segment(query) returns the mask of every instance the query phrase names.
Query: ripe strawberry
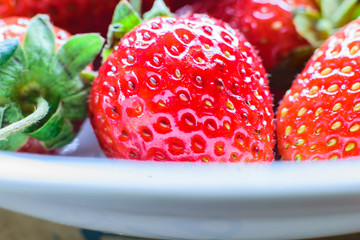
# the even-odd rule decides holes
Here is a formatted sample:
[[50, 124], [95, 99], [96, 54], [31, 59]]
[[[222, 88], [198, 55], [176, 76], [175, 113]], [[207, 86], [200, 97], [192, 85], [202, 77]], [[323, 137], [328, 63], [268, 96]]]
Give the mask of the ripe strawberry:
[[32, 17], [39, 13], [50, 15], [51, 19], [56, 26], [66, 29], [73, 34], [77, 33], [94, 32], [99, 32], [105, 35], [107, 30], [107, 28], [111, 21], [111, 17], [115, 7], [119, 0], [100, 0], [96, 1], [92, 0], [40, 0], [0, 0], [0, 17], [21, 16]]
[[318, 47], [329, 37], [340, 28], [358, 17], [360, 11], [358, 11], [360, 5], [358, 1], [326, 1], [304, 0], [224, 0], [220, 1], [214, 0], [203, 1], [197, 0], [193, 5], [184, 7], [177, 12], [180, 14], [186, 12], [204, 12], [216, 18], [221, 19], [227, 22], [233, 27], [243, 33], [250, 43], [257, 49], [267, 71], [270, 75], [270, 85], [272, 93], [275, 94], [275, 107], [277, 104], [278, 100], [282, 98], [282, 94], [278, 95], [277, 93], [286, 91], [290, 86], [297, 74], [301, 72], [307, 61]]
[[243, 33], [250, 43], [257, 49], [266, 69], [270, 72], [276, 65], [287, 57], [291, 51], [298, 47], [308, 45], [308, 42], [297, 33], [295, 26], [292, 20], [292, 16], [293, 6], [289, 0], [281, 0], [277, 1], [269, 0], [226, 0], [220, 1], [216, 0], [212, 0], [205, 2], [199, 0], [192, 5], [191, 11], [196, 12], [206, 13], [213, 17], [226, 21], [233, 27]]
[[297, 160], [336, 159], [360, 155], [360, 80], [360, 70], [358, 66], [360, 59], [360, 20], [356, 20], [345, 27], [327, 40], [314, 54], [303, 71], [295, 81], [280, 105], [277, 115], [277, 128], [278, 146], [280, 154], [285, 160]]
[[[19, 38], [19, 41], [23, 43], [26, 35], [27, 29], [30, 23], [30, 19], [25, 17], [18, 17], [14, 16], [16, 17], [10, 17], [2, 19], [0, 19], [0, 38], [2, 41], [6, 39], [15, 38]], [[56, 36], [55, 40], [57, 49], [62, 46], [65, 42], [69, 40], [71, 36], [71, 34], [65, 30], [55, 26], [53, 28], [55, 36]]]
[[102, 38], [96, 34], [87, 34], [72, 36], [64, 30], [51, 26], [46, 16], [39, 15], [31, 19], [20, 17], [13, 17], [0, 20], [0, 86], [0, 150], [43, 153], [51, 152], [55, 149], [69, 143], [76, 135], [82, 122], [87, 116], [87, 97], [90, 86], [89, 81], [93, 77], [91, 73], [82, 72], [91, 62], [101, 49], [103, 42]]
[[89, 116], [96, 135], [104, 152], [108, 157], [162, 161], [244, 162], [264, 162], [273, 160], [274, 126], [271, 98], [264, 69], [255, 52], [243, 36], [221, 21], [210, 18], [204, 15], [191, 15], [184, 17], [158, 17], [144, 22], [126, 35], [101, 67], [93, 85], [89, 100]]

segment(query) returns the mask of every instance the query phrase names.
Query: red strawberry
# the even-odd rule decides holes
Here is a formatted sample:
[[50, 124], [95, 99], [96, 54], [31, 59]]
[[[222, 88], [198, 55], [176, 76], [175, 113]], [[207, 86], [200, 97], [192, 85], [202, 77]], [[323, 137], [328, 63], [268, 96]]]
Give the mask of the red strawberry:
[[360, 155], [360, 71], [359, 67], [360, 59], [360, 20], [356, 20], [345, 27], [327, 40], [314, 54], [303, 71], [295, 81], [280, 105], [277, 115], [277, 134], [279, 151], [283, 158], [289, 160], [297, 160], [336, 159]]
[[273, 160], [274, 138], [273, 134], [274, 126], [271, 98], [264, 69], [252, 47], [243, 36], [222, 22], [203, 15], [192, 15], [184, 17], [160, 17], [144, 22], [127, 34], [99, 70], [99, 74], [94, 82], [89, 101], [90, 120], [103, 150], [107, 157], [163, 161], [242, 162], [264, 162]]
[[88, 66], [101, 49], [103, 41], [98, 34], [87, 34], [72, 36], [65, 31], [51, 25], [46, 16], [40, 15], [32, 19], [16, 17], [7, 18], [0, 20], [0, 66], [1, 70], [0, 77], [0, 150], [43, 153], [51, 152], [55, 149], [63, 146], [71, 141], [76, 135], [82, 122], [87, 116], [87, 96], [90, 86], [88, 81], [92, 79], [92, 74], [81, 71]]
[[280, 0], [276, 1], [270, 0], [225, 0], [221, 1], [215, 0], [206, 1], [198, 0], [192, 7], [192, 11], [206, 13], [213, 17], [226, 21], [233, 27], [243, 33], [249, 41], [259, 52], [259, 54], [263, 61], [265, 68], [269, 71], [288, 56], [291, 51], [298, 47], [308, 45], [308, 42], [297, 33], [295, 26], [292, 20], [292, 16], [293, 6], [289, 0]]
[[[0, 19], [0, 38], [2, 41], [6, 39], [15, 38], [19, 38], [19, 42], [24, 42], [25, 34], [26, 36], [27, 29], [30, 23], [30, 19], [25, 17], [7, 17], [9, 18]], [[70, 33], [65, 30], [55, 26], [53, 29], [56, 37], [55, 42], [56, 40], [56, 48], [57, 48], [61, 47], [64, 43], [70, 39], [71, 35]]]
[[357, 18], [359, 14], [359, 5], [358, 1], [325, 1], [303, 0], [224, 0], [220, 1], [216, 0], [212, 0], [204, 1], [198, 0], [191, 6], [187, 6], [177, 12], [180, 14], [187, 11], [197, 12], [203, 12], [207, 13], [211, 16], [221, 19], [227, 22], [236, 29], [240, 30], [254, 47], [258, 50], [259, 55], [262, 59], [266, 69], [270, 74], [270, 86], [275, 96], [275, 105], [277, 105], [278, 98], [275, 92], [281, 92], [288, 89], [296, 76], [303, 68], [315, 49], [319, 47], [325, 40], [340, 28], [351, 21]]
[[115, 7], [119, 0], [44, 0], [2, 0], [0, 3], [0, 17], [21, 16], [32, 17], [38, 13], [49, 14], [54, 24], [67, 30], [72, 33], [99, 32], [105, 35], [107, 30], [107, 28], [111, 21], [111, 17]]

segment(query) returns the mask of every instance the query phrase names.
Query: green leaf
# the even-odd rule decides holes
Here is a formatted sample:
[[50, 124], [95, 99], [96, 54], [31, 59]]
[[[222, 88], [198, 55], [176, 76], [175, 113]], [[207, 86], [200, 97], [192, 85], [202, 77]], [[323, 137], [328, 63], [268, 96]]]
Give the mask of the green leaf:
[[112, 24], [118, 23], [122, 25], [123, 26], [122, 30], [126, 31], [125, 34], [131, 30], [142, 22], [140, 15], [136, 12], [130, 3], [126, 0], [121, 0], [115, 9], [112, 20]]
[[104, 43], [104, 39], [100, 35], [96, 34], [80, 34], [74, 36], [67, 41], [57, 52], [51, 66], [51, 74], [55, 79], [53, 78], [55, 91], [59, 92], [61, 96], [68, 96], [73, 93], [79, 91], [83, 86], [83, 84], [79, 78], [77, 77], [85, 67], [91, 63], [95, 57], [100, 51]]
[[[36, 138], [51, 148], [61, 146], [73, 140], [77, 132], [73, 132], [72, 119], [81, 121], [87, 117], [87, 95], [96, 73], [83, 72], [84, 68], [89, 65], [101, 50], [104, 40], [99, 34], [89, 34], [75, 35], [56, 51], [55, 37], [52, 26], [43, 15], [38, 15], [32, 19], [26, 33], [23, 46], [13, 39], [0, 44], [0, 120], [0, 137], [4, 140], [0, 140], [0, 149], [16, 150], [25, 143], [29, 136]], [[40, 106], [34, 111], [37, 99], [43, 99], [48, 104], [46, 113], [23, 128], [24, 123], [30, 123], [30, 118], [39, 112]], [[4, 47], [9, 44], [9, 48]]]
[[161, 16], [168, 17], [173, 15], [170, 10], [166, 5], [163, 0], [155, 0], [155, 1], [151, 10], [145, 13], [143, 19], [144, 17], [144, 21], [150, 20], [151, 19], [155, 17]]
[[316, 47], [320, 46], [324, 38], [328, 38], [322, 34], [324, 33], [318, 30], [319, 25], [318, 24], [320, 19], [321, 19], [319, 15], [311, 13], [304, 11], [306, 12], [299, 13], [295, 15], [294, 20], [293, 20], [297, 31], [300, 35], [308, 41], [311, 45]]
[[139, 17], [141, 13], [142, 1], [140, 0], [130, 0], [130, 3], [133, 8], [139, 15]]
[[80, 78], [82, 82], [87, 88], [91, 88], [91, 86], [98, 73], [95, 71], [82, 71], [80, 74]]
[[[59, 105], [56, 111], [41, 127], [36, 129], [36, 124], [35, 126], [30, 128], [26, 131], [28, 135], [37, 139], [41, 141], [46, 141], [52, 139], [54, 139], [60, 132], [62, 128], [64, 123], [63, 110], [62, 104], [59, 104]], [[35, 129], [35, 131], [32, 130]]]
[[13, 95], [14, 88], [21, 87], [21, 81], [20, 76], [24, 73], [27, 64], [24, 53], [22, 48], [19, 44], [16, 49], [12, 55], [0, 68], [0, 104], [4, 104], [12, 100], [10, 99]]
[[0, 66], [7, 62], [14, 53], [19, 44], [19, 40], [17, 38], [13, 38], [11, 39], [7, 39], [1, 42], [0, 43]]
[[344, 26], [347, 23], [353, 20], [353, 15], [351, 14], [354, 9], [356, 6], [358, 1], [356, 0], [343, 0], [331, 17], [332, 20], [334, 24], [334, 27], [337, 28]]
[[139, 25], [142, 21], [139, 15], [127, 0], [121, 0], [115, 9], [112, 21], [112, 23], [109, 27], [107, 38], [107, 43], [104, 48], [102, 54], [103, 61], [105, 61], [114, 49], [115, 46], [117, 46], [122, 37], [129, 32], [135, 27]]
[[321, 0], [320, 7], [321, 5], [321, 15], [326, 18], [331, 19], [332, 19], [333, 15], [343, 0]]
[[61, 130], [58, 135], [54, 138], [50, 140], [44, 142], [44, 145], [49, 149], [53, 149], [62, 147], [68, 144], [76, 137], [76, 133], [73, 132], [73, 127], [70, 121], [66, 120], [65, 120]]
[[21, 110], [15, 103], [9, 103], [8, 105], [4, 106], [2, 106], [3, 112], [2, 111], [1, 126], [2, 128], [14, 122], [21, 120], [23, 117]]
[[293, 19], [297, 32], [310, 43], [313, 47], [318, 47], [327, 39], [339, 30], [343, 26], [357, 18], [360, 14], [360, 2], [356, 0], [319, 0], [315, 2], [319, 5], [317, 9], [310, 7], [303, 7], [295, 8], [293, 13], [294, 17]]
[[[22, 119], [23, 116], [22, 116], [21, 112], [15, 104], [10, 104], [7, 106], [0, 107], [0, 127], [2, 128], [12, 123]], [[7, 137], [6, 139], [0, 140], [0, 150], [15, 151], [25, 144], [28, 138], [27, 135], [22, 132], [20, 132]]]
[[28, 68], [31, 69], [47, 69], [55, 52], [55, 36], [53, 30], [49, 21], [46, 15], [37, 15], [36, 17], [32, 18], [27, 30], [24, 41], [24, 49], [28, 62]]
[[16, 151], [20, 148], [27, 142], [28, 136], [22, 132], [18, 133], [17, 133], [5, 139], [1, 140], [0, 141], [0, 150], [12, 151], [12, 152]]
[[3, 120], [5, 115], [5, 111], [7, 107], [0, 107], [0, 128], [4, 127], [3, 126]]
[[88, 110], [87, 106], [87, 102], [89, 90], [86, 89], [76, 94], [66, 98], [63, 100], [64, 116], [66, 118], [70, 120], [82, 120], [86, 118]]
[[352, 19], [356, 19], [356, 18], [360, 17], [360, 6], [356, 5], [358, 6], [354, 7], [352, 15]]

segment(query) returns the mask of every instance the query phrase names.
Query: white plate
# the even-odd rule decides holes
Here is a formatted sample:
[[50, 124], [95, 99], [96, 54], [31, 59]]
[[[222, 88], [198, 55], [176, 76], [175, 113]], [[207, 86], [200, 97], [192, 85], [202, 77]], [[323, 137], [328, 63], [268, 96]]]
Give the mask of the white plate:
[[297, 164], [279, 163], [268, 165], [206, 164], [160, 163], [123, 160], [119, 161], [111, 160], [102, 157], [88, 123], [87, 123], [78, 139], [61, 154], [70, 156], [45, 156], [0, 152], [0, 207], [59, 223], [113, 233], [155, 238], [188, 239], [291, 239], [343, 234], [360, 231], [360, 160], [343, 161], [322, 163], [317, 162]]

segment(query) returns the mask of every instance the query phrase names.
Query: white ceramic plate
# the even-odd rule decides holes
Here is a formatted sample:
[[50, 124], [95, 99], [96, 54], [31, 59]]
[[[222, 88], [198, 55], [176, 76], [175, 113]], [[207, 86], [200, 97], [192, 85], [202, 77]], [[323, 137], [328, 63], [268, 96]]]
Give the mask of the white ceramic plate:
[[122, 160], [118, 161], [106, 159], [102, 156], [88, 122], [79, 137], [74, 143], [62, 151], [62, 156], [45, 156], [0, 152], [0, 207], [63, 224], [113, 233], [156, 238], [187, 239], [291, 239], [343, 234], [360, 231], [360, 160], [343, 161], [323, 163], [318, 162], [297, 164], [279, 163], [268, 165], [206, 164], [160, 163]]

